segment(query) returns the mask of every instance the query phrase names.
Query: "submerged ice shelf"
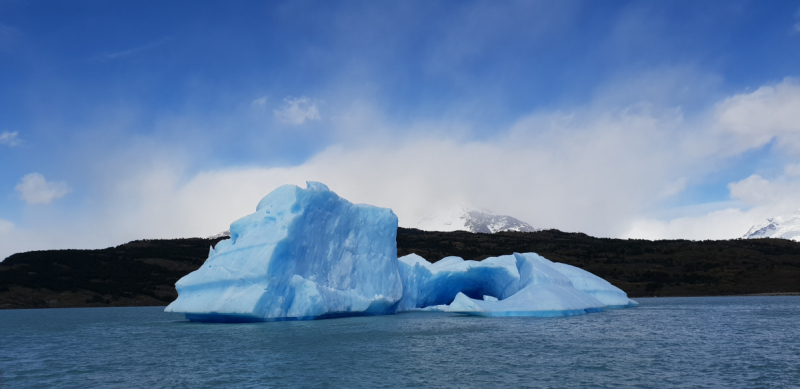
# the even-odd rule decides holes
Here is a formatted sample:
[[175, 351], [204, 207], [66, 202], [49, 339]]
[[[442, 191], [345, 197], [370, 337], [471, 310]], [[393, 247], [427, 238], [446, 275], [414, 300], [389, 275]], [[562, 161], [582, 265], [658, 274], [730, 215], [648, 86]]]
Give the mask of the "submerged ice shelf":
[[396, 243], [397, 218], [390, 209], [350, 203], [319, 183], [309, 182], [306, 189], [291, 185], [281, 186], [260, 200], [256, 212], [231, 223], [230, 239], [219, 242], [202, 267], [179, 280], [176, 285], [179, 295], [164, 311], [182, 313], [191, 321], [229, 322], [313, 319], [357, 315], [375, 315], [422, 309], [488, 316], [565, 316], [597, 311], [610, 307], [624, 307], [636, 305], [624, 292], [599, 277], [578, 268], [552, 262], [532, 252], [489, 258], [479, 262], [447, 257], [433, 264], [414, 254], [397, 259]]

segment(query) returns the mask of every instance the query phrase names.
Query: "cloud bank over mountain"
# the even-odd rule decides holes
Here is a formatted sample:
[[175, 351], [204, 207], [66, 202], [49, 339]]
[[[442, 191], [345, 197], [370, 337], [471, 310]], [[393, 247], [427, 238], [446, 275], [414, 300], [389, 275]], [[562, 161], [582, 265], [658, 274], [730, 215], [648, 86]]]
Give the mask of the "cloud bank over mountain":
[[[208, 236], [226, 229], [229, 221], [252, 212], [251, 205], [279, 185], [321, 181], [347, 199], [394, 209], [402, 226], [412, 227], [425, 217], [458, 204], [469, 204], [523, 220], [537, 228], [555, 228], [606, 237], [716, 239], [740, 237], [753, 225], [800, 208], [800, 74], [800, 35], [788, 33], [796, 22], [794, 6], [776, 3], [707, 4], [691, 2], [649, 3], [533, 2], [434, 4], [413, 1], [394, 4], [341, 3], [322, 6], [300, 3], [236, 9], [220, 4], [187, 12], [181, 5], [169, 5], [156, 14], [144, 8], [95, 4], [80, 10], [98, 22], [83, 29], [61, 12], [18, 4], [7, 5], [0, 44], [0, 82], [10, 87], [0, 90], [0, 185], [7, 199], [0, 203], [0, 258], [22, 250], [107, 247], [134, 239]], [[224, 13], [227, 23], [206, 23]], [[112, 52], [113, 60], [96, 60]]]
[[[480, 205], [531, 222], [537, 226], [614, 237], [716, 239], [739, 237], [756, 222], [783, 210], [800, 207], [794, 195], [800, 187], [795, 165], [788, 165], [780, 176], [769, 179], [755, 175], [729, 185], [732, 204], [709, 212], [668, 219], [642, 217], [661, 202], [681, 194], [687, 183], [701, 180], [727, 159], [731, 149], [717, 147], [722, 142], [730, 142], [750, 150], [763, 144], [749, 132], [726, 130], [733, 111], [730, 100], [754, 122], [752, 106], [744, 103], [760, 90], [751, 94], [740, 94], [723, 100], [710, 111], [688, 119], [677, 109], [662, 109], [642, 104], [611, 111], [588, 107], [571, 112], [535, 113], [514, 122], [502, 137], [484, 141], [444, 139], [440, 136], [377, 137], [366, 145], [346, 146], [344, 142], [328, 147], [300, 165], [287, 167], [232, 167], [189, 173], [167, 153], [148, 150], [147, 164], [137, 163], [138, 152], [116, 163], [136, 167], [116, 178], [111, 178], [117, 166], [109, 165], [103, 187], [96, 188], [97, 203], [90, 213], [60, 220], [46, 217], [47, 224], [65, 228], [47, 240], [69, 245], [108, 245], [136, 238], [206, 236], [225, 229], [227, 222], [251, 211], [249, 207], [272, 189], [286, 183], [300, 184], [306, 179], [324, 181], [348, 198], [394, 209], [402, 226], [412, 227], [425, 216], [460, 202]], [[63, 196], [62, 186], [50, 188], [41, 176], [30, 176], [29, 204]], [[37, 248], [14, 236], [42, 233], [15, 228], [4, 233], [6, 246], [21, 250]], [[782, 144], [800, 129], [765, 127], [764, 134]], [[435, 134], [440, 123], [426, 123], [413, 126], [411, 130]], [[789, 89], [797, 87], [791, 79], [768, 88]], [[361, 131], [348, 120], [341, 131]], [[347, 116], [372, 117], [375, 113], [352, 112]], [[67, 229], [67, 222], [77, 224]]]

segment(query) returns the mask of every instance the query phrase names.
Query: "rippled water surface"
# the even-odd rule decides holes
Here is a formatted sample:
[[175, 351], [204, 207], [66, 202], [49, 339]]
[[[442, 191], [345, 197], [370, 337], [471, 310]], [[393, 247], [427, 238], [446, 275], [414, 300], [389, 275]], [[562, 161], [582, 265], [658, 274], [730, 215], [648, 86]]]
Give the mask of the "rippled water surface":
[[160, 307], [21, 310], [0, 311], [0, 388], [60, 387], [65, 388], [111, 387], [287, 387], [554, 387], [577, 386], [602, 387], [798, 387], [800, 383], [800, 296], [779, 297], [741, 297], [640, 299], [641, 307], [565, 318], [486, 318], [437, 313], [419, 313], [313, 321], [240, 324], [200, 324], [185, 322], [181, 315], [165, 314]]

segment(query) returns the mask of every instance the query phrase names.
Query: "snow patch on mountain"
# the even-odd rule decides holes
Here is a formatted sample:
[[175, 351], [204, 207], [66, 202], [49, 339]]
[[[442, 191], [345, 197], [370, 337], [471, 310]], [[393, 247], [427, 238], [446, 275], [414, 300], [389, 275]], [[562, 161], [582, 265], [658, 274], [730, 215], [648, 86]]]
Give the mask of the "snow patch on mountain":
[[418, 222], [416, 228], [428, 231], [439, 231], [446, 232], [462, 230], [477, 233], [494, 233], [504, 231], [533, 232], [539, 230], [527, 223], [507, 215], [498, 215], [491, 211], [484, 209], [478, 210], [463, 204], [459, 204], [451, 208], [439, 212]]
[[742, 237], [747, 239], [766, 238], [777, 238], [788, 239], [796, 241], [800, 241], [800, 210], [793, 213], [767, 219], [766, 222], [752, 226], [748, 232]]
[[231, 235], [229, 230], [226, 230], [219, 233], [206, 237], [206, 239], [214, 239], [226, 237], [230, 237]]

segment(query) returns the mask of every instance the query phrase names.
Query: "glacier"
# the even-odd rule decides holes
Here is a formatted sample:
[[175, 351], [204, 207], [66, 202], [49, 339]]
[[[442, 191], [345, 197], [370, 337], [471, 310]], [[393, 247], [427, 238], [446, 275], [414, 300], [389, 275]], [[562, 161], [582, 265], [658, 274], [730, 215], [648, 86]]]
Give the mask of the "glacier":
[[474, 261], [450, 256], [432, 263], [415, 254], [397, 258], [396, 237], [398, 219], [390, 209], [351, 203], [337, 195], [322, 183], [308, 182], [305, 189], [292, 185], [281, 186], [260, 200], [254, 213], [230, 224], [230, 237], [210, 249], [208, 259], [200, 268], [180, 279], [176, 284], [179, 297], [165, 308], [166, 312], [184, 313], [188, 320], [204, 322], [237, 322], [317, 319], [359, 315], [378, 315], [417, 310], [441, 311], [483, 316], [568, 316], [636, 305], [625, 293], [601, 278], [576, 267], [552, 262], [534, 253], [517, 253]]

